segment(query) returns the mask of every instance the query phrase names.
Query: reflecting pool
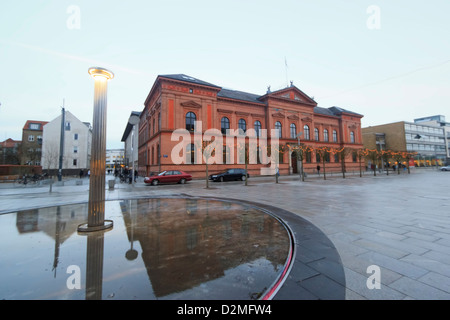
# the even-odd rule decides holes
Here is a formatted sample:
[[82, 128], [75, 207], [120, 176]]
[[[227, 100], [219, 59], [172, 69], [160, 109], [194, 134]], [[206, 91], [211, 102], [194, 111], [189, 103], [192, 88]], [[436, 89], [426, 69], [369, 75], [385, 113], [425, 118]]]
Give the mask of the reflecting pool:
[[87, 221], [88, 203], [51, 207], [0, 214], [0, 299], [152, 299], [224, 299], [262, 299], [286, 271], [291, 251], [291, 239], [285, 225], [269, 213], [253, 206], [229, 201], [195, 198], [146, 198], [129, 200], [105, 202], [105, 219], [114, 220], [114, 228], [106, 232], [77, 233], [77, 226]]

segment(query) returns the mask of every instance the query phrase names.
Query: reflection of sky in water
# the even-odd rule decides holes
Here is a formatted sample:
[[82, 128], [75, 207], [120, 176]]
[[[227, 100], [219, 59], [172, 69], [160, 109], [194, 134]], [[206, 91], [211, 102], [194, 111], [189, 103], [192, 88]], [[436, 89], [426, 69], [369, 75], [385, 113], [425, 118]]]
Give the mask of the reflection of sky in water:
[[[76, 231], [78, 225], [87, 221], [87, 204], [71, 205], [32, 210], [0, 215], [0, 251], [2, 255], [0, 262], [0, 299], [83, 299], [87, 297], [86, 286], [95, 291], [98, 298], [107, 299], [247, 299], [256, 298], [271, 286], [282, 271], [289, 249], [289, 242], [286, 230], [276, 219], [252, 208], [229, 202], [195, 199], [138, 199], [140, 200], [106, 201], [106, 218], [114, 220], [114, 228], [99, 238], [93, 235], [79, 235]], [[81, 289], [68, 290], [66, 282], [71, 275], [65, 272], [70, 265], [78, 265], [81, 271]], [[88, 265], [103, 277], [96, 285]], [[95, 254], [87, 257], [92, 250]]]

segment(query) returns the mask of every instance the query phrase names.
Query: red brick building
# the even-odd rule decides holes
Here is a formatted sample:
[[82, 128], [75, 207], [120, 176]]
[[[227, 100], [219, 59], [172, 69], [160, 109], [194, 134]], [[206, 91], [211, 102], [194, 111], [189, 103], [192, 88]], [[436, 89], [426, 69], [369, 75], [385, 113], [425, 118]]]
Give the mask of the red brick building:
[[[361, 119], [363, 115], [337, 107], [326, 108], [318, 107], [316, 102], [294, 85], [272, 92], [268, 90], [265, 94], [261, 95], [227, 89], [183, 74], [172, 75], [159, 75], [153, 85], [144, 104], [144, 108], [140, 115], [139, 132], [139, 175], [147, 175], [151, 172], [159, 172], [165, 170], [182, 170], [190, 173], [195, 177], [205, 177], [205, 163], [187, 163], [177, 164], [172, 158], [172, 151], [180, 141], [172, 141], [172, 135], [175, 129], [185, 129], [194, 137], [194, 121], [201, 121], [202, 133], [214, 128], [222, 131], [224, 144], [227, 136], [224, 129], [240, 129], [244, 132], [250, 129], [255, 129], [257, 135], [266, 128], [269, 146], [273, 134], [278, 135], [280, 150], [278, 167], [281, 175], [297, 173], [296, 154], [290, 146], [298, 146], [297, 134], [301, 132], [300, 143], [315, 149], [325, 146], [336, 149], [345, 147], [355, 149], [362, 148]], [[209, 173], [217, 172], [227, 168], [243, 168], [244, 164], [238, 164], [237, 151], [224, 146], [223, 153], [224, 164], [209, 164]], [[263, 164], [258, 162], [248, 165], [249, 175], [259, 175], [269, 171], [270, 164]], [[312, 172], [316, 169], [318, 158], [310, 153], [303, 162], [305, 172]], [[341, 171], [341, 165], [339, 158], [331, 156], [327, 161], [327, 171]], [[345, 160], [346, 170], [358, 170], [359, 165], [350, 153]], [[184, 157], [194, 159], [194, 145], [188, 146], [184, 150]]]

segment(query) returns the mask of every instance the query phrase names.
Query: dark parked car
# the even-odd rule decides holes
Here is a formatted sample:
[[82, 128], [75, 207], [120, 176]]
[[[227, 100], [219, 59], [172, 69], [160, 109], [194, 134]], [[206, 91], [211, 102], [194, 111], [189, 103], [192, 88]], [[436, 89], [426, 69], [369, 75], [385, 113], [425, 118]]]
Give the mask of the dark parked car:
[[149, 177], [145, 177], [143, 182], [147, 185], [157, 185], [161, 183], [179, 183], [183, 184], [187, 181], [188, 181], [192, 180], [192, 176], [189, 174], [185, 172], [176, 170], [172, 170], [168, 171], [164, 171], [160, 173], [157, 175], [152, 175]]
[[209, 179], [213, 181], [223, 181], [240, 180], [244, 180], [247, 178], [249, 178], [249, 174], [247, 172], [247, 176], [244, 169], [228, 169], [224, 172], [210, 175]]

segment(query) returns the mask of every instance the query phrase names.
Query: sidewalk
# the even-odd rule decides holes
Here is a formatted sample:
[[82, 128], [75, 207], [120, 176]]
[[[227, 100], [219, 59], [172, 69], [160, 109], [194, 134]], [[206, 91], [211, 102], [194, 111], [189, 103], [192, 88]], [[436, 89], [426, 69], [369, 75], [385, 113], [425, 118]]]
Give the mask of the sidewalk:
[[[105, 200], [143, 198], [151, 196], [166, 197], [174, 196], [201, 197], [247, 201], [279, 208], [307, 220], [323, 232], [333, 244], [339, 254], [345, 273], [345, 283], [335, 285], [345, 285], [346, 299], [393, 300], [416, 299], [450, 300], [450, 172], [441, 172], [435, 169], [418, 169], [409, 174], [379, 174], [367, 173], [361, 178], [359, 174], [349, 175], [344, 179], [338, 175], [323, 177], [309, 175], [304, 183], [297, 175], [279, 176], [279, 184], [275, 183], [275, 177], [251, 177], [246, 187], [242, 181], [218, 183], [210, 182], [207, 190], [205, 180], [193, 180], [184, 185], [172, 185], [146, 186], [141, 182], [134, 185], [116, 183], [114, 190], [109, 190], [106, 182]], [[88, 202], [88, 180], [84, 178], [81, 186], [67, 182], [63, 187], [54, 185], [51, 194], [48, 186], [29, 188], [0, 188], [0, 214], [19, 210], [72, 203]], [[303, 272], [296, 278], [297, 283], [308, 281], [311, 286], [319, 286], [324, 277], [332, 280], [335, 271], [333, 262], [315, 259], [313, 255], [303, 256], [304, 252], [299, 252]], [[321, 244], [299, 234], [297, 244], [307, 252], [323, 249]], [[372, 266], [380, 267], [380, 289], [370, 289], [367, 284]]]

